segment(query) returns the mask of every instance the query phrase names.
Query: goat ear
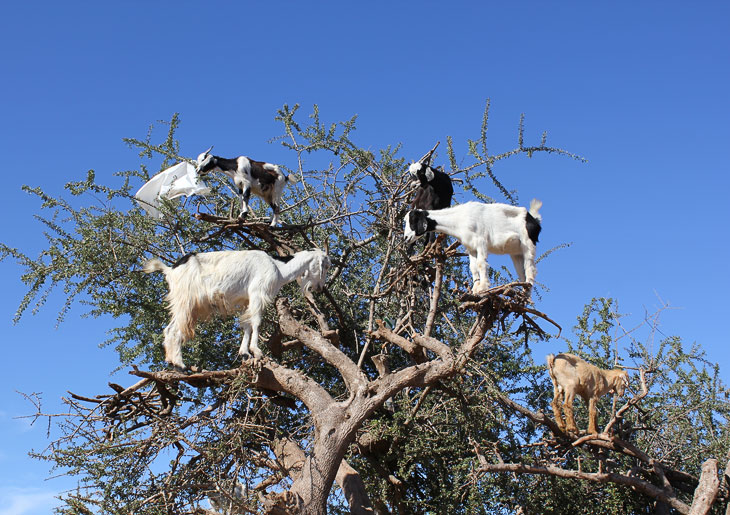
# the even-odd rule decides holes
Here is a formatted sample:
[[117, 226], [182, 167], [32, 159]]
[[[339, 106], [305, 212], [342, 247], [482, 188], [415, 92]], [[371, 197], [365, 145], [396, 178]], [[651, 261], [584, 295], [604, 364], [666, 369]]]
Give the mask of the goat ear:
[[434, 178], [434, 174], [433, 169], [429, 166], [430, 167], [426, 167], [425, 175], [428, 182], [432, 181]]

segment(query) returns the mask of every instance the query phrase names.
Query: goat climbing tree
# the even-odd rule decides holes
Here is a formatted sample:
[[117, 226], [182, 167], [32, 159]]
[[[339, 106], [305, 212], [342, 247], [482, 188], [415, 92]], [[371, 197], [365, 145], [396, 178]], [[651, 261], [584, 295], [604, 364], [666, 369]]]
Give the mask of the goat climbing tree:
[[[107, 392], [76, 392], [65, 399], [69, 412], [55, 419], [60, 435], [40, 457], [79, 479], [79, 489], [65, 494], [60, 513], [389, 513], [464, 513], [498, 511], [530, 513], [644, 513], [648, 510], [704, 513], [727, 504], [728, 488], [717, 472], [728, 452], [727, 390], [696, 349], [687, 352], [676, 337], [649, 346], [623, 327], [612, 300], [594, 299], [579, 317], [572, 340], [559, 335], [557, 324], [539, 310], [540, 285], [533, 306], [505, 268], [492, 269], [494, 288], [479, 297], [469, 294], [469, 274], [459, 244], [442, 237], [426, 248], [407, 249], [402, 243], [402, 221], [410, 195], [404, 161], [391, 146], [376, 154], [358, 147], [350, 137], [356, 119], [325, 126], [315, 106], [309, 125], [301, 126], [296, 108], [283, 107], [276, 117], [283, 125], [281, 159], [268, 158], [302, 179], [296, 189], [288, 189], [280, 227], [270, 228], [264, 218], [231, 219], [236, 202], [224, 178], [212, 182], [213, 196], [180, 203], [164, 203], [162, 220], [149, 219], [132, 201], [131, 193], [153, 174], [146, 169], [152, 162], [163, 168], [184, 158], [174, 137], [179, 118], [173, 116], [165, 140], [127, 140], [145, 161], [139, 170], [121, 173], [122, 185], [100, 185], [93, 174], [66, 187], [76, 200], [56, 198], [38, 188], [29, 188], [47, 208], [48, 246], [35, 260], [4, 244], [1, 257], [15, 257], [25, 268], [23, 279], [30, 288], [17, 317], [57, 285], [69, 295], [64, 310], [78, 298], [90, 304], [93, 316], [112, 315], [119, 321], [107, 343], [117, 346], [124, 371]], [[261, 336], [267, 350], [264, 359], [241, 363], [236, 354], [241, 333], [232, 317], [219, 317], [200, 325], [197, 337], [184, 350], [186, 363], [195, 365], [189, 374], [167, 370], [162, 359], [162, 332], [167, 320], [164, 281], [139, 272], [143, 261], [151, 256], [172, 263], [189, 251], [256, 248], [284, 256], [314, 246], [328, 249], [334, 266], [323, 294], [302, 296], [294, 284], [284, 288], [267, 313]], [[549, 415], [550, 383], [544, 370], [542, 340], [562, 337], [562, 345], [601, 366], [611, 365], [618, 341], [639, 370], [624, 405], [601, 404], [602, 434], [577, 437], [563, 433]], [[443, 160], [463, 191], [480, 199], [518, 203], [517, 196], [498, 179], [494, 167], [511, 156], [550, 153], [581, 159], [542, 140], [536, 146], [525, 145], [522, 119], [515, 147], [495, 156], [487, 153], [488, 104], [478, 138], [467, 143], [467, 157], [459, 159], [449, 138]], [[90, 195], [107, 195], [103, 208], [83, 205]], [[649, 319], [647, 338], [655, 338], [657, 317]], [[577, 406], [576, 415], [585, 420], [585, 409]], [[37, 404], [37, 417], [50, 416]]]

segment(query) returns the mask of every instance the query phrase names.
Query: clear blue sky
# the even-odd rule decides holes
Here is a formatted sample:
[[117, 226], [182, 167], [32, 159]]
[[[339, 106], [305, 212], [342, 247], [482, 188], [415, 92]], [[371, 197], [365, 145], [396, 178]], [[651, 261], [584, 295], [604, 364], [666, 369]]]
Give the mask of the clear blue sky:
[[[574, 244], [539, 265], [538, 280], [550, 288], [537, 306], [568, 329], [592, 296], [612, 296], [637, 323], [663, 299], [679, 309], [664, 314], [662, 331], [700, 344], [730, 379], [728, 346], [727, 201], [730, 184], [727, 150], [730, 143], [730, 5], [726, 2], [362, 2], [125, 2], [5, 2], [0, 19], [0, 148], [5, 162], [1, 240], [34, 255], [43, 245], [42, 226], [32, 218], [39, 204], [20, 190], [21, 184], [40, 185], [53, 195], [92, 167], [103, 182], [115, 171], [137, 168], [140, 160], [121, 141], [123, 137], [145, 137], [148, 124], [180, 112], [182, 153], [193, 157], [213, 143], [221, 156], [247, 155], [279, 163], [288, 155], [268, 140], [280, 132], [272, 117], [283, 103], [301, 103], [306, 114], [316, 102], [326, 122], [358, 115], [357, 143], [374, 148], [402, 142], [404, 157], [418, 158], [437, 141], [453, 135], [459, 157], [466, 154], [465, 138], [477, 138], [485, 99], [491, 97], [490, 148], [495, 152], [514, 147], [520, 113], [526, 113], [526, 141], [536, 143], [546, 129], [549, 143], [586, 156], [587, 165], [556, 157], [521, 158], [497, 170], [507, 186], [518, 190], [523, 205], [535, 196], [544, 200], [541, 250], [566, 242]], [[57, 330], [54, 322], [61, 298], [52, 296], [45, 310], [13, 327], [11, 320], [24, 291], [15, 262], [0, 263], [4, 292], [0, 306], [4, 364], [0, 385], [0, 515], [47, 514], [50, 496], [72, 485], [64, 478], [46, 481], [47, 467], [26, 457], [27, 450], [46, 447], [45, 426], [13, 418], [32, 410], [15, 391], [43, 392], [46, 410], [55, 411], [66, 390], [91, 395], [105, 391], [107, 381], [129, 383], [125, 370], [109, 377], [117, 362], [113, 350], [97, 348], [109, 321], [81, 319], [83, 308], [76, 308]], [[545, 353], [563, 350], [559, 341], [543, 344]], [[484, 193], [497, 194], [486, 183]]]

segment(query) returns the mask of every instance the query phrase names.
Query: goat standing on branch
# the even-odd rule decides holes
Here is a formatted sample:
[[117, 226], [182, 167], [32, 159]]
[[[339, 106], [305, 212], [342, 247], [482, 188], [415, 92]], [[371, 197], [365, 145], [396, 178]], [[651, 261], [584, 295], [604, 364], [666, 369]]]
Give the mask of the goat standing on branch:
[[[450, 176], [439, 169], [433, 168], [430, 165], [432, 156], [440, 142], [437, 142], [435, 146], [425, 155], [419, 161], [412, 163], [409, 167], [408, 172], [413, 183], [419, 183], [410, 205], [411, 209], [432, 210], [442, 209], [450, 207], [453, 194], [453, 188]], [[435, 235], [430, 232], [427, 238], [426, 245], [435, 240]]]
[[[589, 411], [589, 419], [588, 434], [598, 434], [596, 405], [599, 398], [610, 392], [614, 392], [621, 397], [628, 383], [628, 373], [622, 369], [605, 370], [588, 363], [576, 355], [566, 353], [562, 353], [555, 356], [550, 353], [547, 357], [548, 370], [554, 389], [554, 398], [552, 402], [552, 406], [556, 422], [561, 430], [578, 434], [573, 411], [573, 402], [576, 394], [580, 395], [588, 405]], [[561, 396], [563, 396], [562, 409], [566, 419], [564, 424], [561, 412]]]
[[533, 285], [536, 274], [535, 260], [536, 252], [536, 245], [541, 228], [541, 217], [538, 211], [542, 205], [541, 201], [533, 199], [529, 209], [503, 204], [488, 204], [472, 202], [441, 210], [411, 210], [405, 216], [404, 236], [407, 243], [411, 243], [427, 232], [435, 231], [447, 234], [459, 240], [468, 251], [471, 271], [474, 283], [473, 292], [477, 293], [489, 289], [487, 257], [489, 253], [510, 255], [520, 282], [526, 282]]
[[278, 165], [253, 160], [244, 156], [228, 159], [211, 155], [210, 150], [214, 147], [210, 148], [198, 156], [196, 172], [199, 176], [203, 176], [214, 171], [219, 171], [229, 176], [233, 181], [242, 199], [242, 205], [239, 217], [244, 218], [249, 211], [248, 204], [252, 192], [267, 202], [272, 208], [274, 212], [270, 226], [276, 226], [279, 221], [280, 204], [284, 186], [289, 182], [295, 183], [299, 180], [293, 174], [287, 175], [280, 171]]
[[169, 287], [167, 298], [171, 321], [164, 330], [166, 361], [181, 369], [186, 369], [182, 359], [181, 345], [194, 337], [196, 323], [206, 319], [214, 312], [228, 315], [246, 308], [240, 318], [244, 332], [239, 353], [244, 359], [249, 359], [249, 345], [255, 359], [259, 359], [263, 355], [258, 346], [259, 328], [266, 305], [271, 302], [283, 285], [295, 280], [299, 282], [304, 293], [308, 290], [320, 291], [324, 286], [330, 262], [326, 253], [320, 250], [300, 251], [287, 260], [273, 258], [263, 251], [251, 250], [247, 251], [221, 251], [186, 255], [170, 268], [155, 258], [144, 265], [146, 274], [162, 270]]

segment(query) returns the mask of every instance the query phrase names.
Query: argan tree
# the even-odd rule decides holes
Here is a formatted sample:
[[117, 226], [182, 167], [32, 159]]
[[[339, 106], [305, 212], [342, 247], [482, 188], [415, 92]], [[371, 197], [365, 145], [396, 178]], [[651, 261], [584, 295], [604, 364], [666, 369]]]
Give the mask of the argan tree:
[[[48, 246], [34, 259], [4, 244], [0, 256], [15, 258], [24, 269], [22, 280], [29, 287], [16, 316], [42, 304], [53, 289], [61, 287], [67, 299], [60, 316], [76, 301], [88, 305], [92, 316], [111, 315], [117, 322], [104, 345], [115, 345], [122, 368], [134, 377], [97, 394], [81, 391], [64, 399], [70, 411], [57, 418], [37, 407], [36, 417], [51, 416], [62, 436], [36, 457], [50, 461], [54, 469], [78, 477], [79, 489], [66, 493], [58, 513], [388, 513], [645, 513], [654, 512], [704, 513], [727, 503], [727, 486], [717, 471], [728, 450], [727, 390], [697, 348], [686, 351], [678, 338], [657, 341], [654, 323], [643, 340], [624, 325], [609, 299], [595, 299], [578, 319], [574, 338], [559, 336], [560, 328], [534, 305], [506, 268], [491, 269], [494, 288], [480, 295], [470, 294], [470, 277], [458, 242], [441, 237], [427, 246], [402, 244], [402, 224], [412, 192], [398, 146], [372, 152], [356, 145], [351, 136], [356, 120], [324, 125], [316, 107], [305, 126], [296, 107], [284, 106], [276, 115], [284, 131], [273, 141], [286, 147], [290, 157], [279, 164], [301, 181], [286, 192], [281, 226], [271, 228], [263, 217], [232, 218], [237, 198], [224, 176], [212, 179], [213, 194], [181, 202], [163, 201], [162, 218], [149, 218], [133, 199], [133, 192], [156, 171], [183, 159], [174, 136], [179, 120], [174, 115], [164, 141], [127, 139], [143, 161], [139, 168], [99, 182], [92, 171], [85, 180], [66, 185], [71, 198], [58, 198], [39, 188], [26, 189], [41, 199]], [[241, 332], [234, 317], [219, 316], [199, 325], [196, 338], [183, 350], [190, 372], [171, 371], [162, 360], [162, 332], [168, 319], [163, 299], [168, 289], [161, 276], [141, 274], [142, 262], [153, 257], [172, 264], [188, 252], [257, 249], [281, 256], [315, 247], [328, 250], [333, 266], [324, 293], [302, 295], [295, 284], [286, 286], [268, 309], [262, 329], [264, 359], [241, 361], [236, 354]], [[602, 366], [612, 366], [618, 354], [635, 367], [632, 392], [622, 406], [605, 399], [600, 410], [605, 429], [598, 436], [563, 433], [547, 412], [551, 394], [540, 341], [560, 337], [567, 348]], [[516, 147], [494, 155], [487, 148], [488, 103], [477, 139], [468, 142], [468, 155], [458, 158], [449, 137], [441, 160], [457, 185], [482, 200], [519, 204], [518, 196], [494, 172], [502, 159], [546, 153], [579, 160], [580, 156], [547, 145], [545, 133], [538, 145], [525, 145], [521, 118]], [[538, 284], [532, 298], [550, 294]], [[583, 406], [576, 404], [578, 420], [586, 420]]]

